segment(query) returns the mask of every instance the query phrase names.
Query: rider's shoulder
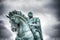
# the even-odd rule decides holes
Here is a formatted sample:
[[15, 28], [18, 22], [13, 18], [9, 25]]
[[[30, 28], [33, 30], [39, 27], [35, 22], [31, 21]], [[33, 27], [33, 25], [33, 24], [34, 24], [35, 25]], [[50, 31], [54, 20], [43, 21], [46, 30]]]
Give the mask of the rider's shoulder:
[[33, 17], [32, 19], [37, 20], [41, 20], [37, 17]]

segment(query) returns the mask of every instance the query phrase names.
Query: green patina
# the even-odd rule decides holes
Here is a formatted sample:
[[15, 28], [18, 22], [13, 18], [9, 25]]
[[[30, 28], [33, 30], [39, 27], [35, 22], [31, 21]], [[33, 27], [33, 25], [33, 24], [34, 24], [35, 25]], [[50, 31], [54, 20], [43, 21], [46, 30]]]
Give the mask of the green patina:
[[9, 12], [9, 16], [6, 16], [10, 19], [11, 27], [11, 28], [13, 32], [17, 32], [17, 35], [15, 40], [43, 40], [41, 28], [40, 19], [38, 18], [33, 17], [33, 13], [31, 12], [28, 13], [28, 17], [27, 18], [24, 14], [23, 15], [21, 11], [17, 11], [15, 10], [11, 12]]

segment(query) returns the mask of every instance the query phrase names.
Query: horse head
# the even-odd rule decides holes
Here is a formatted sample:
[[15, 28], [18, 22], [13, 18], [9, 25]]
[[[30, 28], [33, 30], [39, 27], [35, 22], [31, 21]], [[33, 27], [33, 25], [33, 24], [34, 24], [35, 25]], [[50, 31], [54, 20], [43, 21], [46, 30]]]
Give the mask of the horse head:
[[7, 16], [10, 20], [10, 22], [13, 29], [13, 25], [15, 27], [19, 27], [17, 26], [21, 24], [23, 26], [27, 26], [28, 25], [27, 21], [28, 23], [28, 20], [26, 16], [21, 13], [23, 12], [19, 11], [13, 10], [15, 11], [9, 12], [9, 16]]
[[[28, 20], [27, 17], [21, 13], [21, 11], [17, 11], [16, 10], [9, 13], [9, 16], [7, 16], [10, 19], [10, 22], [13, 29], [15, 27], [15, 29], [18, 29], [18, 31], [17, 32], [19, 33], [17, 34], [18, 37], [20, 35], [21, 36], [22, 34], [23, 38], [26, 38], [29, 39], [30, 38], [30, 39], [33, 39], [33, 35], [32, 32], [30, 31], [30, 28], [29, 29]], [[21, 28], [23, 31], [20, 31]], [[19, 27], [21, 27], [19, 28]], [[14, 26], [14, 27], [13, 27]], [[21, 32], [22, 32], [22, 33]], [[20, 33], [21, 33], [21, 34]], [[24, 36], [23, 35], [24, 35]], [[28, 36], [29, 36], [29, 37]], [[18, 38], [17, 39], [18, 39]]]

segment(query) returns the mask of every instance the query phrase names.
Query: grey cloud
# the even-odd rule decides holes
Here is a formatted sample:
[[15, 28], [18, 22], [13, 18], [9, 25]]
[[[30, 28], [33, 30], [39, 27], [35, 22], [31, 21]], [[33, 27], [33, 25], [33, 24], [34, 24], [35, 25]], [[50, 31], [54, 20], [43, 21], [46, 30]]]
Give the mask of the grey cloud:
[[[18, 0], [18, 1], [17, 0], [14, 0], [12, 1], [12, 0], [10, 0], [9, 2], [7, 1], [5, 5], [0, 5], [0, 15], [4, 14], [3, 11], [9, 11], [10, 8], [12, 10], [12, 9], [15, 9], [15, 8], [21, 10], [25, 12], [25, 11], [28, 12], [28, 11], [33, 11], [33, 12], [36, 12], [34, 14], [36, 13], [37, 14], [37, 13], [42, 13], [42, 12], [45, 13], [47, 11], [48, 13], [47, 14], [50, 14], [54, 16], [56, 16], [56, 19], [58, 19], [58, 20], [55, 20], [58, 21], [60, 17], [59, 15], [60, 13], [57, 13], [57, 7], [56, 4], [54, 3], [56, 1], [52, 2], [51, 4], [47, 3], [48, 1], [46, 1], [47, 5], [44, 5], [42, 6], [42, 9], [40, 5], [38, 5], [39, 3], [37, 2], [37, 0], [35, 1], [34, 2], [37, 2], [36, 4], [33, 4], [33, 2], [31, 3], [31, 5], [29, 6], [29, 3], [27, 3], [28, 1], [26, 0], [26, 1], [23, 1], [26, 2], [24, 5], [23, 2], [21, 2], [21, 0]], [[44, 30], [46, 35], [47, 34], [50, 37], [49, 39], [47, 38], [47, 40], [55, 40], [56, 37], [56, 40], [59, 40], [59, 37], [60, 37], [59, 33], [60, 34], [60, 31], [59, 30], [60, 30], [60, 27], [59, 27], [60, 25], [58, 24], [57, 25], [53, 25], [53, 26], [47, 26], [47, 28]], [[10, 31], [7, 30], [3, 25], [0, 25], [1, 27], [0, 27], [1, 33], [2, 34], [1, 37], [5, 37], [6, 35], [8, 35], [7, 37], [9, 37], [10, 35], [7, 34], [10, 34]], [[6, 33], [6, 35], [5, 36], [3, 36], [3, 33]], [[6, 10], [4, 10], [5, 6], [6, 6]], [[0, 23], [2, 23], [2, 21], [0, 21]], [[15, 3], [17, 2], [17, 4], [14, 4]], [[32, 2], [29, 0], [29, 2]], [[18, 4], [21, 4], [18, 6]], [[7, 6], [6, 4], [8, 4]], [[43, 10], [45, 10], [44, 12]], [[21, 9], [18, 8], [21, 8]], [[11, 4], [11, 3], [13, 3]], [[39, 1], [40, 1], [40, 0]], [[19, 2], [20, 1], [20, 2]], [[21, 3], [20, 2], [21, 2]], [[12, 4], [13, 4], [13, 5]], [[16, 6], [17, 6], [17, 7]], [[48, 9], [48, 10], [47, 10]], [[53, 21], [53, 20], [52, 20]], [[8, 33], [7, 33], [8, 32]]]
[[12, 36], [11, 32], [5, 27], [3, 22], [4, 21], [0, 20], [0, 39], [4, 39], [9, 38]]
[[51, 37], [48, 39], [45, 40], [60, 40], [60, 38], [56, 38]]
[[0, 15], [3, 15], [4, 10], [4, 6], [1, 2], [0, 7]]
[[46, 10], [48, 7], [48, 11], [57, 18], [58, 21], [60, 21], [60, 16], [58, 15], [60, 15], [59, 11], [60, 13], [59, 8], [59, 0], [53, 0], [53, 2], [49, 4], [45, 5]]
[[58, 31], [55, 32], [55, 35], [52, 37], [58, 37], [56, 38], [60, 37], [60, 24], [56, 25], [53, 26], [55, 26], [54, 29]]
[[45, 34], [49, 36], [50, 37], [45, 40], [49, 40], [56, 40], [54, 39], [59, 40], [60, 38], [60, 24], [56, 24], [52, 26], [48, 26], [45, 30]]
[[5, 0], [0, 0], [0, 2], [3, 2]]
[[22, 11], [27, 11], [27, 12], [31, 11], [35, 13], [35, 14], [38, 13], [42, 13], [43, 11], [41, 7], [40, 6], [38, 7], [36, 6], [32, 7], [28, 7], [22, 6]]

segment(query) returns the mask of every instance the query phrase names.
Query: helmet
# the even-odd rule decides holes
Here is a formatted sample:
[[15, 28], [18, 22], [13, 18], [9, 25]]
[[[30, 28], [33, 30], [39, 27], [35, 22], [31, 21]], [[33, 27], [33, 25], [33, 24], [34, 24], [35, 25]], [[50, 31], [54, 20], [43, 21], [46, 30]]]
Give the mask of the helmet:
[[29, 18], [32, 18], [33, 17], [33, 13], [31, 12], [28, 13]]

